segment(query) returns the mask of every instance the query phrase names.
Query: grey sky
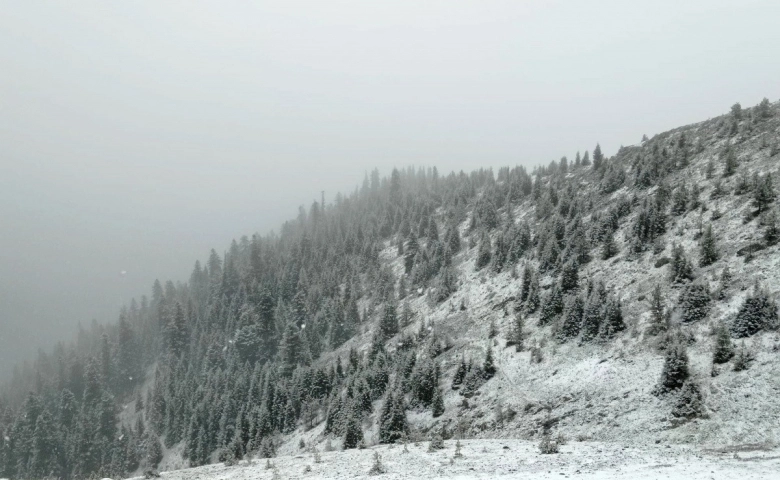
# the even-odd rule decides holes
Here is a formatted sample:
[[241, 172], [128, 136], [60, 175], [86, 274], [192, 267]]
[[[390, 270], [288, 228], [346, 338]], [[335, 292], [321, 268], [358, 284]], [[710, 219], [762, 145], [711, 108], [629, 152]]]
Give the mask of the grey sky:
[[737, 100], [745, 106], [780, 96], [780, 1], [705, 1], [678, 2], [575, 1], [309, 2], [3, 2], [0, 6], [0, 377], [16, 359], [34, 357], [34, 349], [71, 335], [77, 321], [115, 321], [121, 301], [149, 291], [153, 278], [186, 280], [196, 258], [204, 259], [212, 246], [223, 251], [234, 237], [273, 229], [320, 195], [351, 190], [373, 166], [386, 173], [394, 166], [435, 165], [442, 171], [544, 162], [601, 144], [607, 154], [650, 134], [723, 113]]

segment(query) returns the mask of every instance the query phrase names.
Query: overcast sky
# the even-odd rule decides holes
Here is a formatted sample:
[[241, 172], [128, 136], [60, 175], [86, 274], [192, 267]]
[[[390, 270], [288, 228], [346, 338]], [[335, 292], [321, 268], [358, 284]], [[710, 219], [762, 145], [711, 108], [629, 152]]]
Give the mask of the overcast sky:
[[205, 259], [210, 247], [222, 252], [233, 238], [274, 229], [325, 190], [328, 198], [361, 182], [365, 171], [377, 167], [385, 174], [394, 166], [438, 166], [440, 172], [519, 164], [534, 165], [601, 144], [607, 155], [648, 135], [724, 113], [737, 100], [745, 106], [780, 98], [780, 1], [593, 2], [516, 1], [329, 1], [299, 2], [63, 2], [11, 1], [0, 4], [0, 377], [20, 358], [32, 358], [37, 348], [71, 336], [77, 323], [116, 321], [120, 304], [149, 291], [154, 278], [186, 280], [196, 259]]

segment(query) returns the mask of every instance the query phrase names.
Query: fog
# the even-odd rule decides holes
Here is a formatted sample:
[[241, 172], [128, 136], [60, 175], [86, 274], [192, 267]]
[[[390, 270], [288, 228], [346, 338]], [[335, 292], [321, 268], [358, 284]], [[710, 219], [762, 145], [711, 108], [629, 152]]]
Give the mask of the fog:
[[736, 100], [747, 106], [779, 96], [780, 4], [773, 1], [707, 1], [683, 2], [456, 2], [33, 2], [4, 2], [0, 21], [0, 377], [6, 376], [17, 361], [34, 358], [36, 349], [73, 336], [77, 323], [114, 322], [121, 304], [149, 291], [154, 278], [186, 280], [196, 259], [205, 259], [211, 247], [223, 252], [233, 238], [274, 229], [325, 192], [326, 201], [360, 183], [365, 172], [376, 167], [385, 175], [395, 166], [437, 166], [441, 172], [520, 164], [530, 166], [601, 145], [608, 154], [647, 135], [724, 113]]

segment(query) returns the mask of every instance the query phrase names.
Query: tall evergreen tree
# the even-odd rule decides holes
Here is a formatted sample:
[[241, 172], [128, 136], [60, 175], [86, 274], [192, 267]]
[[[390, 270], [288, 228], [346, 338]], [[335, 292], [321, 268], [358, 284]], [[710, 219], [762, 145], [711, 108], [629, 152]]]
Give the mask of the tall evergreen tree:
[[395, 303], [389, 301], [385, 304], [383, 313], [380, 322], [380, 332], [382, 340], [386, 340], [396, 335], [399, 330], [399, 325], [397, 315], [397, 308]]
[[660, 380], [656, 390], [657, 393], [661, 394], [680, 389], [688, 379], [689, 375], [689, 368], [687, 352], [684, 345], [681, 342], [677, 341], [671, 344], [667, 349], [663, 368]]
[[734, 349], [729, 332], [725, 325], [719, 323], [716, 328], [713, 349], [713, 363], [718, 364], [722, 364], [728, 362], [734, 355]]
[[476, 259], [475, 264], [475, 268], [479, 270], [486, 266], [490, 263], [492, 253], [491, 252], [492, 249], [490, 237], [486, 231], [483, 231], [481, 236]]
[[675, 244], [672, 250], [673, 255], [670, 264], [671, 269], [670, 274], [670, 280], [674, 283], [680, 283], [694, 279], [693, 269], [690, 262], [685, 254], [684, 248], [680, 244]]
[[708, 224], [703, 233], [700, 242], [700, 256], [699, 263], [701, 267], [704, 267], [713, 264], [719, 257], [719, 252], [716, 243], [715, 237], [712, 231], [712, 225]]

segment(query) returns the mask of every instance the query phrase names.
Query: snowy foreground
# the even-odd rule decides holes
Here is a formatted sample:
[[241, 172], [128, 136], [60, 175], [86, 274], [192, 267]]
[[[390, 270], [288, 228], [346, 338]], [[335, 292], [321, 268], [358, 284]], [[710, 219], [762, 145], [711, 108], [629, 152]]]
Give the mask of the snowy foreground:
[[[780, 449], [751, 445], [728, 448], [711, 449], [682, 445], [638, 447], [625, 447], [594, 442], [572, 442], [561, 447], [560, 454], [540, 455], [536, 443], [518, 440], [462, 440], [461, 458], [453, 459], [455, 441], [446, 441], [444, 450], [428, 453], [428, 442], [408, 445], [408, 453], [404, 453], [402, 446], [380, 446], [359, 450], [321, 452], [321, 462], [316, 464], [314, 455], [308, 452], [293, 456], [281, 456], [270, 460], [276, 469], [267, 469], [267, 459], [255, 460], [251, 465], [244, 461], [230, 468], [220, 464], [162, 473], [161, 478], [168, 480], [250, 479], [363, 478], [408, 479], [435, 479], [439, 478], [466, 479], [474, 478], [539, 479], [566, 478], [589, 479], [740, 479], [780, 479]], [[380, 453], [386, 473], [374, 477], [368, 474], [374, 462], [374, 452]]]

